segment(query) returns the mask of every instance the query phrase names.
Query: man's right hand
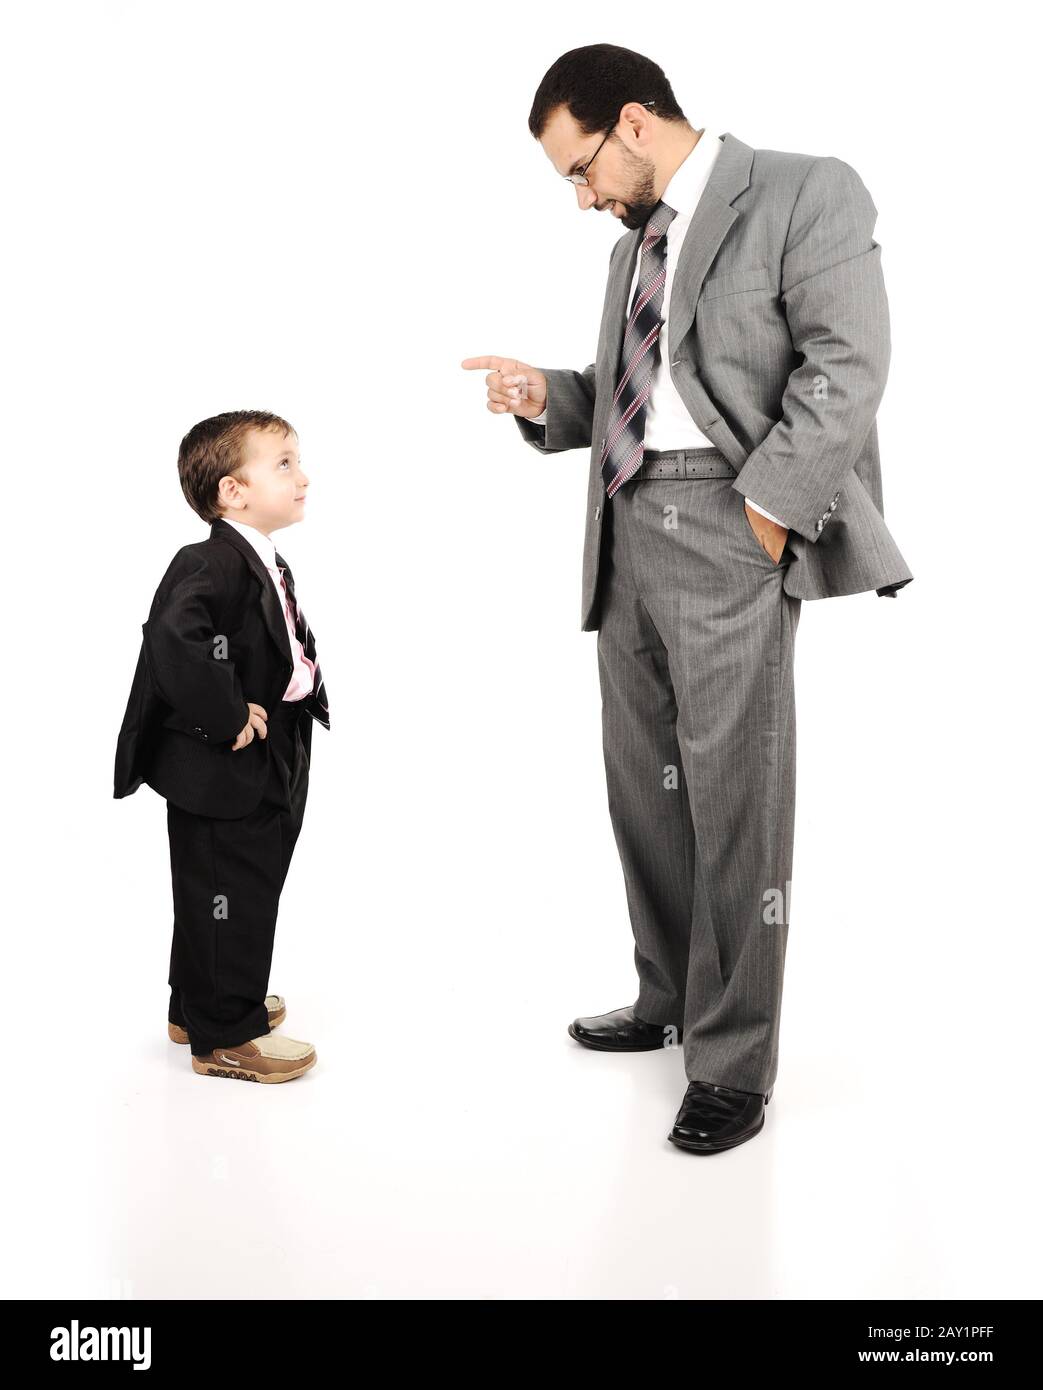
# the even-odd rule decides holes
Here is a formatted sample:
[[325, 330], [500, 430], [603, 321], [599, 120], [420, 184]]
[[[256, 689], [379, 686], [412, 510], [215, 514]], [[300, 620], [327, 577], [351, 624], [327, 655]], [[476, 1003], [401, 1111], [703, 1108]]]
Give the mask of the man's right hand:
[[261, 706], [248, 702], [249, 719], [246, 725], [237, 736], [232, 746], [232, 751], [236, 751], [246, 746], [254, 740], [256, 730], [257, 735], [263, 739], [267, 737], [267, 713]]
[[483, 369], [489, 372], [485, 379], [488, 390], [487, 409], [495, 413], [509, 413], [526, 418], [534, 418], [543, 411], [547, 400], [547, 383], [545, 375], [537, 369], [516, 359], [497, 356], [480, 356], [463, 360], [461, 366], [468, 370]]

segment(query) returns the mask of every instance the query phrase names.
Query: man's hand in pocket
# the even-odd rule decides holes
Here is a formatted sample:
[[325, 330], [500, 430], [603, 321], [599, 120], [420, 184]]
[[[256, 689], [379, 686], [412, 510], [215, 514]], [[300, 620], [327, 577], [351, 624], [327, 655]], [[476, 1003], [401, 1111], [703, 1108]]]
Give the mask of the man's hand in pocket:
[[758, 542], [775, 563], [778, 564], [788, 537], [788, 528], [778, 524], [744, 503], [745, 513]]

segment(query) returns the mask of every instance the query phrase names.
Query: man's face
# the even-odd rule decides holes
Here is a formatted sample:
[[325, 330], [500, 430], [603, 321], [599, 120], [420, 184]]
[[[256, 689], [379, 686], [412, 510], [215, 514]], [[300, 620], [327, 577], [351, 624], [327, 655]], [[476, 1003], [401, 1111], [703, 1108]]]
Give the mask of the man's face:
[[304, 518], [305, 493], [310, 482], [301, 468], [297, 436], [276, 430], [250, 429], [244, 442], [239, 486], [236, 499], [246, 504], [240, 508], [230, 505], [227, 514], [267, 533], [287, 527]]
[[541, 138], [541, 144], [559, 176], [580, 171], [598, 151], [587, 173], [588, 185], [574, 185], [579, 208], [608, 211], [630, 229], [643, 228], [659, 200], [655, 192], [656, 170], [653, 155], [641, 151], [651, 145], [653, 116], [635, 102], [622, 109], [624, 114], [613, 135], [602, 145], [603, 134], [584, 135], [566, 107], [561, 105], [551, 116]]

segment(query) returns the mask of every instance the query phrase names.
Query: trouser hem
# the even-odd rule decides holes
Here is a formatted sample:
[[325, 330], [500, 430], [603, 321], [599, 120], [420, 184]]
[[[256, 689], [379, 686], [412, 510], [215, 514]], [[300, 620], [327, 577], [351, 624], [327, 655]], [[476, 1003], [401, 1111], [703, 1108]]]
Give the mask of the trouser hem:
[[201, 1043], [190, 1035], [190, 1050], [193, 1055], [198, 1056], [208, 1055], [218, 1048], [235, 1048], [260, 1037], [266, 1036], [272, 1032], [266, 1020], [263, 1027], [250, 1028], [247, 1032], [240, 1030], [224, 1036], [220, 1040], [211, 1042], [207, 1041]]

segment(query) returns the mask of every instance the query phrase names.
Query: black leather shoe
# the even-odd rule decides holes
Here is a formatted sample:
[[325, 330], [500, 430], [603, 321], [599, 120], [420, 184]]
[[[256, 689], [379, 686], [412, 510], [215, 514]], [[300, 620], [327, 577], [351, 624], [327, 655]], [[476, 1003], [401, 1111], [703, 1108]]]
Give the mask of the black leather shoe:
[[628, 1006], [603, 1015], [575, 1019], [568, 1029], [569, 1035], [579, 1043], [596, 1050], [631, 1052], [658, 1050], [669, 1044], [681, 1042], [681, 1031], [679, 1027], [675, 1034], [669, 1025], [646, 1023], [634, 1015], [634, 1006]]
[[691, 1081], [668, 1139], [676, 1145], [692, 1152], [710, 1154], [729, 1149], [756, 1136], [763, 1127], [765, 1118], [764, 1110], [772, 1095], [773, 1087], [765, 1094], [747, 1092], [699, 1081]]

